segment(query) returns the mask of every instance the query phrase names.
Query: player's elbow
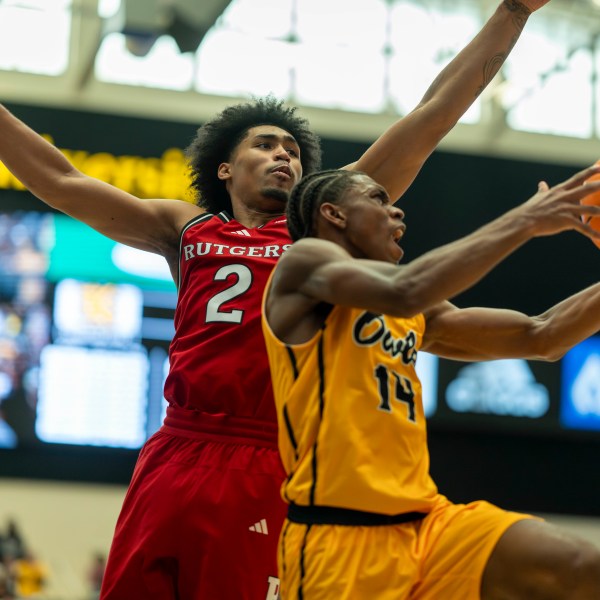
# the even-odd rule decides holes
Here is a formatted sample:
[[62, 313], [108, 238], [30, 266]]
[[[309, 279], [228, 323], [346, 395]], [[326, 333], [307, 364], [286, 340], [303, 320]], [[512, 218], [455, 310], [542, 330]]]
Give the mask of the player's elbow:
[[80, 196], [81, 184], [89, 178], [75, 168], [71, 167], [62, 171], [57, 171], [48, 175], [42, 180], [33, 182], [28, 188], [31, 193], [50, 206], [66, 213], [71, 203], [80, 203]]
[[533, 319], [533, 324], [529, 333], [531, 348], [531, 354], [530, 358], [537, 360], [548, 362], [556, 362], [562, 359], [569, 349], [568, 347], [561, 343], [561, 339], [553, 334], [553, 329], [550, 322], [542, 317]]
[[560, 347], [551, 347], [553, 348], [548, 348], [541, 358], [538, 359], [547, 362], [556, 362], [560, 360], [564, 357], [568, 350], [568, 348]]

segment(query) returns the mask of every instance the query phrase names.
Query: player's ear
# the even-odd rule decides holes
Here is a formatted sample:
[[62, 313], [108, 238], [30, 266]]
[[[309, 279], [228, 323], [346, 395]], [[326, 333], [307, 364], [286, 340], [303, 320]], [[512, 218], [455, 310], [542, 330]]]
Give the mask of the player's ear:
[[220, 164], [217, 171], [217, 175], [220, 180], [227, 180], [231, 178], [231, 167], [230, 163], [225, 162]]
[[319, 208], [320, 213], [322, 217], [333, 225], [340, 228], [345, 228], [346, 224], [346, 217], [340, 206], [329, 202], [323, 202]]

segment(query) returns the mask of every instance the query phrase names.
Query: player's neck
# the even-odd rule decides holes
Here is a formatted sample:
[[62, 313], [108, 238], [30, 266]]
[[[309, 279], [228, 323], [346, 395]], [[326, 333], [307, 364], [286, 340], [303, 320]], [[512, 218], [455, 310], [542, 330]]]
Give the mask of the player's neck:
[[284, 212], [283, 208], [278, 210], [270, 210], [260, 209], [256, 207], [251, 207], [243, 205], [234, 206], [233, 209], [233, 218], [245, 227], [252, 228], [262, 226], [274, 218], [282, 216]]

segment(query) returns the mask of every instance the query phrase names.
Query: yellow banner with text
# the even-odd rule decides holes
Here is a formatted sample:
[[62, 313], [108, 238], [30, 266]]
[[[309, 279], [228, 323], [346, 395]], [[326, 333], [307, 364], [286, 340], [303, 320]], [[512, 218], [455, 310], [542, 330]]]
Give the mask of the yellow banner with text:
[[[195, 199], [189, 187], [189, 175], [184, 152], [178, 148], [167, 148], [160, 157], [145, 157], [129, 155], [117, 156], [107, 152], [92, 153], [82, 150], [59, 149], [72, 165], [85, 174], [103, 181], [141, 198], [159, 198], [178, 199], [194, 203]], [[0, 189], [26, 190], [25, 186], [0, 162]], [[53, 143], [52, 137], [45, 135], [45, 139]]]

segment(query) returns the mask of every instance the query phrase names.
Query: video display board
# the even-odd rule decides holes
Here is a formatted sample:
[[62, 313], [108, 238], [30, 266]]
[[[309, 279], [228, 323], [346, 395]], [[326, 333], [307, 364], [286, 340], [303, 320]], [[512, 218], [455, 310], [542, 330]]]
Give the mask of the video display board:
[[176, 290], [165, 262], [160, 256], [135, 250], [113, 242], [65, 215], [46, 212], [18, 211], [0, 214], [0, 241], [3, 259], [0, 276], [0, 447], [13, 448], [38, 442], [137, 449], [160, 425], [166, 404], [162, 396], [162, 388], [168, 365], [168, 346], [172, 337]]

